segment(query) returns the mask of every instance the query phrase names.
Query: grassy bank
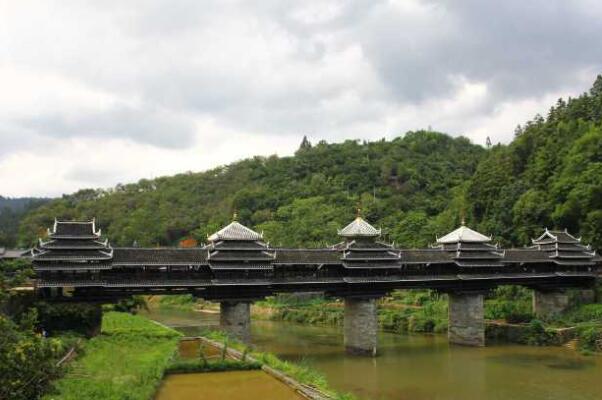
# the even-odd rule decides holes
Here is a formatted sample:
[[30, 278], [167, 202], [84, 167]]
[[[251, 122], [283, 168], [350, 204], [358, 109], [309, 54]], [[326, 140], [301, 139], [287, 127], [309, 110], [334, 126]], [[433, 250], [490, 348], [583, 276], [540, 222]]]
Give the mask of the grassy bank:
[[54, 392], [45, 396], [44, 400], [115, 400], [119, 399], [138, 400], [148, 400], [152, 397], [176, 349], [180, 334], [173, 330], [156, 324], [142, 317], [124, 313], [110, 312], [103, 315], [102, 334], [84, 343], [83, 352], [69, 367], [65, 376], [54, 383]]
[[273, 354], [255, 351], [249, 348], [244, 344], [228, 337], [225, 333], [220, 331], [211, 330], [203, 332], [202, 336], [214, 341], [222, 343], [231, 348], [248, 355], [262, 364], [266, 365], [292, 378], [300, 383], [314, 388], [336, 400], [352, 400], [356, 399], [353, 395], [338, 393], [334, 389], [330, 388], [326, 379], [320, 372], [305, 364], [293, 363], [281, 360]]

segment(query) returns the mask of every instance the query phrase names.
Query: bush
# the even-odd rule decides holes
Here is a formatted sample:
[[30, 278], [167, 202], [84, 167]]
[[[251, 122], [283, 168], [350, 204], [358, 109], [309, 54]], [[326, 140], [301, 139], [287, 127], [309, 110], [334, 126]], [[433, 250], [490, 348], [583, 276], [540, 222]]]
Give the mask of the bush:
[[554, 343], [554, 339], [555, 337], [554, 333], [546, 329], [545, 325], [539, 320], [532, 320], [529, 325], [529, 328], [526, 334], [525, 342], [530, 345], [541, 346], [549, 345]]
[[40, 328], [52, 334], [59, 332], [70, 331], [76, 332], [90, 337], [99, 334], [102, 320], [102, 310], [101, 306], [97, 304], [81, 303], [54, 303], [40, 302], [35, 305], [37, 310], [39, 323]]
[[581, 351], [586, 353], [593, 352], [602, 352], [602, 326], [597, 325], [593, 326], [588, 326], [579, 327], [577, 333], [578, 343], [578, 347]]
[[[33, 331], [33, 323], [28, 326], [18, 326], [8, 319], [0, 315], [0, 399], [23, 400], [37, 399], [46, 391], [51, 379], [57, 377], [58, 369], [55, 364], [63, 350], [61, 342], [56, 339], [46, 339]], [[31, 322], [35, 320], [35, 314], [30, 317], [22, 320]]]
[[485, 318], [495, 320], [504, 320], [509, 323], [522, 323], [531, 321], [533, 317], [530, 304], [525, 305], [523, 302], [510, 301], [501, 299], [495, 299], [493, 300], [486, 300], [485, 305]]

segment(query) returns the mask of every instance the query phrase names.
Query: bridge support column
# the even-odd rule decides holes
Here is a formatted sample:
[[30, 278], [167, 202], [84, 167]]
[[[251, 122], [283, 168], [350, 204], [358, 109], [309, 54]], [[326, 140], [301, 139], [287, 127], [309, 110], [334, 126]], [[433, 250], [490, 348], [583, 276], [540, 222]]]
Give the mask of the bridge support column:
[[220, 303], [220, 324], [221, 328], [234, 337], [244, 342], [249, 342], [251, 337], [250, 330], [250, 302], [238, 302], [224, 301]]
[[483, 293], [473, 293], [456, 292], [449, 293], [448, 338], [450, 343], [469, 346], [485, 346], [484, 299]]
[[377, 337], [378, 329], [377, 306], [375, 298], [345, 298], [344, 319], [344, 341], [346, 352], [350, 354], [375, 356], [377, 349]]
[[569, 297], [567, 293], [561, 290], [541, 290], [535, 289], [533, 292], [533, 311], [536, 316], [540, 318], [547, 318], [561, 313], [569, 307]]

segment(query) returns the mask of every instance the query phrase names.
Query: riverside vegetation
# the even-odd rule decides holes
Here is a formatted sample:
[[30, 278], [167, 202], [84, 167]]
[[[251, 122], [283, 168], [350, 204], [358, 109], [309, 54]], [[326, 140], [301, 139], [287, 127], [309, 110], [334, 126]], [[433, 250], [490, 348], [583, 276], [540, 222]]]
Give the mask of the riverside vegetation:
[[[583, 353], [602, 352], [602, 303], [580, 304], [576, 291], [571, 293], [571, 308], [562, 314], [546, 320], [536, 319], [532, 312], [532, 290], [517, 286], [501, 286], [490, 293], [485, 300], [485, 319], [493, 323], [487, 324], [486, 333], [489, 339], [499, 341], [509, 341], [521, 344], [538, 345], [558, 345], [571, 338], [576, 338], [578, 349]], [[379, 302], [378, 313], [379, 326], [383, 330], [396, 333], [443, 333], [447, 332], [448, 310], [447, 296], [430, 290], [399, 290]], [[344, 304], [339, 300], [326, 298], [318, 295], [309, 298], [295, 295], [277, 295], [254, 303], [253, 312], [254, 317], [305, 324], [343, 325]], [[157, 303], [158, 307], [188, 310], [213, 307], [212, 305], [187, 295], [160, 298]], [[571, 328], [568, 336], [564, 336], [560, 333], [566, 328]], [[602, 287], [598, 287], [597, 298], [602, 298]]]

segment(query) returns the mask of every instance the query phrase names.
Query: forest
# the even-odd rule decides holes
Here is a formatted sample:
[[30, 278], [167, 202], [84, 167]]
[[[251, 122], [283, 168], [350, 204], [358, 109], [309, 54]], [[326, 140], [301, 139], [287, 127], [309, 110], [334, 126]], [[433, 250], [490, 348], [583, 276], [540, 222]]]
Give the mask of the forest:
[[491, 235], [504, 246], [525, 246], [546, 227], [569, 230], [596, 248], [602, 248], [602, 76], [598, 76], [591, 89], [575, 98], [559, 99], [544, 117], [539, 115], [517, 127], [512, 143], [484, 147], [471, 143], [468, 139], [431, 131], [413, 131], [390, 140], [367, 141], [349, 140], [342, 143], [310, 142], [305, 138], [293, 157], [255, 157], [198, 173], [188, 173], [119, 185], [108, 189], [85, 189], [42, 204], [19, 217], [18, 231], [7, 229], [7, 224], [16, 226], [16, 221], [2, 219], [0, 240], [9, 245], [30, 246], [55, 219], [88, 219], [94, 217], [114, 246], [174, 246], [187, 239], [202, 243], [237, 213], [239, 221], [261, 231], [272, 246], [324, 246], [338, 242], [336, 231], [353, 218], [358, 207], [366, 219], [383, 230], [385, 240], [406, 248], [426, 246], [459, 224], [463, 217], [472, 228]]

